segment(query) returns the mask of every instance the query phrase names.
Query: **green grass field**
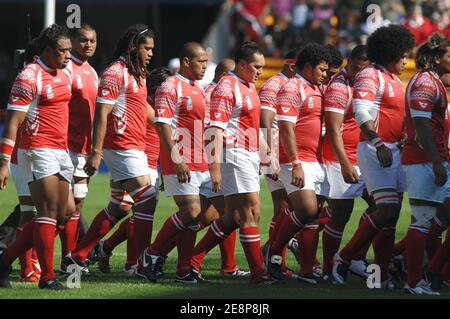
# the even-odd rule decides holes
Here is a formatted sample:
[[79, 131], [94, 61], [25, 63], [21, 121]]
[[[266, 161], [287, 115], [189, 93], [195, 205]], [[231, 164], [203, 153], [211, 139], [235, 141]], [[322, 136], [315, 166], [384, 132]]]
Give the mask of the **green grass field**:
[[[227, 278], [220, 275], [220, 253], [218, 248], [214, 248], [205, 259], [203, 270], [203, 274], [211, 283], [193, 286], [180, 285], [173, 282], [176, 265], [176, 250], [170, 254], [166, 264], [167, 279], [163, 279], [154, 284], [123, 275], [122, 271], [125, 260], [125, 245], [121, 244], [114, 252], [111, 262], [111, 274], [105, 275], [100, 273], [96, 265], [91, 266], [92, 276], [81, 279], [81, 288], [58, 292], [40, 291], [35, 284], [26, 284], [18, 282], [19, 275], [17, 270], [19, 265], [15, 263], [11, 278], [13, 289], [0, 289], [0, 298], [83, 298], [87, 299], [106, 298], [170, 298], [195, 299], [211, 298], [215, 299], [242, 298], [259, 298], [263, 299], [276, 298], [286, 299], [301, 298], [374, 298], [378, 299], [407, 298], [419, 298], [407, 295], [401, 290], [387, 291], [370, 291], [362, 280], [349, 274], [349, 281], [346, 288], [329, 284], [314, 286], [303, 284], [291, 280], [281, 285], [270, 286], [254, 285], [247, 284], [247, 278]], [[88, 196], [83, 212], [90, 223], [96, 213], [106, 205], [109, 199], [108, 175], [100, 174], [92, 179]], [[270, 195], [263, 181], [261, 195], [262, 204], [260, 229], [263, 244], [267, 239], [268, 235], [268, 228], [272, 215], [272, 205]], [[166, 198], [162, 193], [155, 217], [153, 239], [168, 215], [176, 211], [176, 207], [171, 198]], [[3, 221], [18, 201], [12, 181], [6, 189], [0, 193], [0, 220]], [[345, 232], [344, 242], [348, 241], [356, 226], [359, 218], [366, 206], [361, 199], [356, 202], [354, 214]], [[405, 202], [397, 230], [397, 239], [401, 239], [407, 228], [410, 215], [409, 205]], [[241, 245], [237, 239], [236, 252], [237, 263], [243, 267], [248, 268]], [[57, 237], [55, 247], [55, 267], [59, 268], [61, 256], [59, 239]], [[288, 251], [288, 265], [294, 269], [298, 268], [293, 256]], [[441, 297], [450, 298], [450, 290], [443, 292]], [[320, 241], [318, 255], [320, 260], [322, 255], [322, 248]], [[198, 234], [197, 239], [203, 237], [204, 231]], [[374, 257], [370, 249], [369, 260]]]

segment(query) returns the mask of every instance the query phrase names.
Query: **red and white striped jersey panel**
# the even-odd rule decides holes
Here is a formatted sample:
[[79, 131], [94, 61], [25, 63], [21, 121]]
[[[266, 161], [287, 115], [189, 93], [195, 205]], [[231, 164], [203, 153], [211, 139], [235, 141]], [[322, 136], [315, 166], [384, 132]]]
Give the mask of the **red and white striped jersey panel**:
[[[342, 137], [344, 144], [344, 148], [349, 159], [352, 164], [356, 166], [357, 160], [357, 156], [356, 151], [359, 140], [360, 130], [354, 118], [353, 106], [352, 102], [353, 88], [348, 77], [347, 71], [344, 68], [331, 79], [325, 92], [324, 105], [325, 112], [335, 112], [343, 115], [344, 117], [341, 129]], [[330, 161], [337, 162], [338, 160], [331, 147], [327, 134], [324, 139], [323, 154], [325, 160]]]
[[[295, 124], [295, 132], [298, 155], [302, 161], [311, 162], [322, 162], [322, 117], [323, 101], [322, 93], [319, 87], [310, 83], [298, 74], [296, 76], [288, 80], [286, 84], [281, 88], [277, 98], [277, 111], [278, 121], [286, 121]], [[288, 163], [287, 157], [280, 154], [280, 163]]]
[[[385, 142], [394, 143], [400, 140], [403, 136], [403, 126], [405, 107], [404, 103], [405, 91], [401, 82], [396, 75], [391, 73], [381, 66], [375, 65], [370, 65], [358, 73], [355, 78], [353, 97], [353, 103], [355, 111], [360, 107], [364, 107], [368, 108], [376, 129], [378, 136]], [[361, 133], [361, 141], [366, 139]]]
[[[185, 162], [191, 171], [207, 171], [208, 167], [204, 151], [204, 128], [205, 106], [205, 93], [202, 87], [195, 81], [191, 81], [179, 74], [167, 78], [158, 89], [156, 93], [155, 102], [156, 110], [155, 123], [164, 123], [170, 125], [176, 142]], [[168, 175], [175, 174], [173, 162], [169, 153], [164, 147], [161, 150], [161, 167], [164, 175]]]
[[90, 153], [92, 143], [91, 138], [92, 124], [95, 110], [96, 100], [98, 89], [98, 77], [96, 72], [87, 61], [83, 62], [72, 56], [72, 63], [69, 64], [72, 69], [72, 97], [69, 103], [69, 132], [68, 141], [69, 149], [74, 152], [80, 154], [86, 154]]
[[21, 126], [21, 138], [19, 148], [26, 149], [40, 148], [67, 149], [68, 115], [68, 104], [71, 98], [71, 85], [72, 81], [70, 71], [66, 69], [62, 69], [55, 70], [47, 67], [39, 57], [37, 60], [27, 65], [18, 75], [12, 87], [9, 99], [8, 110], [20, 111], [27, 113], [24, 123]]
[[205, 92], [205, 117], [204, 121], [205, 123], [205, 127], [208, 127], [210, 123], [210, 105], [211, 95], [214, 89], [217, 85], [217, 83], [213, 82], [212, 82], [206, 87]]
[[245, 82], [230, 71], [230, 74], [221, 79], [211, 95], [211, 117], [210, 126], [218, 127], [224, 130], [224, 142], [226, 147], [235, 148], [242, 148], [248, 151], [253, 152], [258, 151], [259, 146], [261, 106], [257, 91], [254, 84]]
[[418, 137], [414, 125], [413, 118], [421, 117], [430, 119], [432, 131], [433, 139], [442, 160], [449, 160], [448, 143], [448, 121], [446, 120], [447, 106], [448, 104], [445, 87], [437, 75], [430, 72], [419, 72], [412, 78], [407, 87], [406, 100], [407, 108], [406, 113], [407, 141], [402, 153], [402, 164], [414, 164], [431, 162], [429, 157], [422, 148], [418, 140]]
[[104, 145], [104, 149], [121, 150], [135, 149], [144, 151], [145, 147], [147, 108], [148, 107], [146, 81], [143, 77], [140, 81], [139, 85], [134, 77], [129, 73], [123, 58], [112, 63], [104, 72], [101, 78], [97, 98], [97, 103], [114, 105], [113, 110], [108, 116], [108, 122]]

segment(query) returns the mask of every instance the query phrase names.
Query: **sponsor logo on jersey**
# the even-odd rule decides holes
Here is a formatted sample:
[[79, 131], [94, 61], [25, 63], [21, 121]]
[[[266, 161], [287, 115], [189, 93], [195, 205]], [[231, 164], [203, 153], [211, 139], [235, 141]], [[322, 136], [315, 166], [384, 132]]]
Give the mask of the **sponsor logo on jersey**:
[[83, 72], [84, 74], [88, 75], [91, 73], [87, 70], [83, 70]]
[[391, 97], [395, 97], [395, 93], [391, 83], [389, 83], [387, 84], [388, 90], [388, 96]]
[[424, 102], [419, 102], [420, 107], [424, 109], [426, 108], [428, 104]]
[[162, 115], [165, 111], [165, 109], [159, 109], [157, 110], [159, 115]]
[[358, 93], [361, 97], [365, 97], [368, 93], [369, 92], [358, 92]]
[[48, 99], [52, 99], [54, 97], [53, 92], [52, 86], [50, 84], [46, 84], [45, 87], [46, 94]]
[[198, 95], [198, 91], [196, 90], [192, 90], [192, 94], [194, 95]]
[[54, 80], [54, 83], [60, 83], [61, 82], [61, 78], [54, 77], [56, 78], [52, 79]]
[[187, 110], [191, 110], [193, 109], [193, 105], [192, 98], [189, 96], [187, 96], [186, 99], [186, 108]]
[[214, 114], [214, 115], [216, 119], [220, 117], [221, 115], [222, 114], [217, 112], [215, 113]]
[[245, 99], [246, 103], [248, 107], [248, 110], [251, 110], [253, 107], [253, 105], [250, 97], [248, 96], [246, 96]]
[[290, 110], [290, 107], [281, 107], [283, 112], [286, 113]]
[[83, 85], [81, 77], [79, 74], [75, 74], [77, 75], [75, 76], [78, 89], [84, 88], [83, 87]]
[[103, 89], [102, 91], [102, 95], [105, 96], [109, 94], [109, 90]]
[[133, 93], [137, 93], [139, 89], [137, 83], [135, 79], [132, 79], [131, 84], [132, 82]]
[[19, 97], [13, 96], [11, 98], [13, 103], [14, 102], [15, 102], [19, 100]]

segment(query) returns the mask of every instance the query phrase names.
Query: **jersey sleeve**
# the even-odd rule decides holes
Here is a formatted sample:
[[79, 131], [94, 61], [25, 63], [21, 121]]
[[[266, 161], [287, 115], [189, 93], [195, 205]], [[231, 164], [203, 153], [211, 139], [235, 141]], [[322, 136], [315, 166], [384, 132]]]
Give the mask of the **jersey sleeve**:
[[327, 112], [334, 112], [342, 114], [346, 114], [345, 113], [348, 107], [350, 98], [349, 94], [350, 94], [346, 83], [339, 79], [336, 80], [329, 84], [325, 92], [324, 103], [324, 110]]
[[433, 80], [429, 76], [425, 75], [419, 75], [419, 77], [412, 85], [407, 95], [408, 106], [412, 117], [422, 117], [431, 119], [433, 106], [437, 91], [436, 87]]
[[155, 117], [154, 122], [156, 123], [161, 122], [159, 123], [171, 124], [173, 117], [175, 113], [177, 101], [177, 92], [175, 83], [173, 78], [169, 78], [159, 87], [156, 93], [155, 100]]
[[299, 90], [296, 81], [288, 81], [280, 90], [277, 96], [276, 105], [277, 115], [278, 121], [286, 121], [291, 123], [296, 124], [300, 109], [301, 103], [301, 96], [304, 95], [302, 85]]
[[120, 63], [116, 63], [111, 66], [107, 68], [101, 77], [99, 88], [98, 87], [97, 103], [101, 103], [114, 105], [118, 98], [121, 90], [124, 84], [124, 72], [123, 67]]
[[268, 81], [266, 83], [261, 89], [259, 93], [259, 97], [261, 102], [261, 109], [263, 109], [271, 111], [275, 113], [276, 113], [276, 103], [277, 95], [279, 91], [281, 88], [281, 84], [279, 79], [275, 77], [275, 78], [271, 79]]
[[210, 126], [218, 127], [225, 130], [230, 120], [231, 115], [235, 102], [235, 97], [233, 91], [232, 84], [229, 78], [222, 81], [220, 81], [214, 90], [211, 95], [210, 106]]
[[356, 112], [358, 108], [363, 107], [369, 110], [373, 107], [378, 89], [379, 87], [378, 70], [373, 67], [367, 67], [356, 75], [353, 93], [353, 104]]
[[18, 111], [23, 112], [27, 112], [31, 104], [37, 95], [37, 78], [35, 68], [34, 70], [35, 65], [27, 65], [18, 75], [14, 82], [11, 90], [7, 107], [8, 110]]

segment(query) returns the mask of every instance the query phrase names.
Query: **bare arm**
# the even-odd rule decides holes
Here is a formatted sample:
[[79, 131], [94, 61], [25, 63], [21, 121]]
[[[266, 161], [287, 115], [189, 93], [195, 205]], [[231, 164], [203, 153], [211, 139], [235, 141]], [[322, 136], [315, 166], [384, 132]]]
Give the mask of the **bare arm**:
[[355, 169], [349, 160], [345, 151], [344, 144], [341, 132], [342, 125], [344, 118], [344, 114], [336, 112], [325, 112], [325, 117], [326, 129], [330, 144], [334, 153], [337, 157], [341, 165], [341, 171], [343, 176], [346, 183], [357, 183], [358, 179], [358, 175]]
[[[4, 143], [12, 146], [15, 142], [17, 137], [17, 133], [18, 129], [24, 120], [27, 113], [25, 112], [10, 110], [8, 110], [6, 114], [5, 128], [4, 130], [2, 140], [1, 138], [0, 143]], [[0, 156], [0, 190], [5, 188], [6, 186], [9, 173], [8, 170], [9, 157], [5, 154]]]
[[446, 169], [442, 164], [439, 153], [436, 147], [433, 136], [432, 131], [431, 124], [429, 119], [424, 117], [414, 117], [413, 119], [420, 145], [424, 151], [428, 156], [432, 162], [433, 171], [435, 176], [435, 184], [439, 186], [443, 186], [447, 180], [447, 173]]

